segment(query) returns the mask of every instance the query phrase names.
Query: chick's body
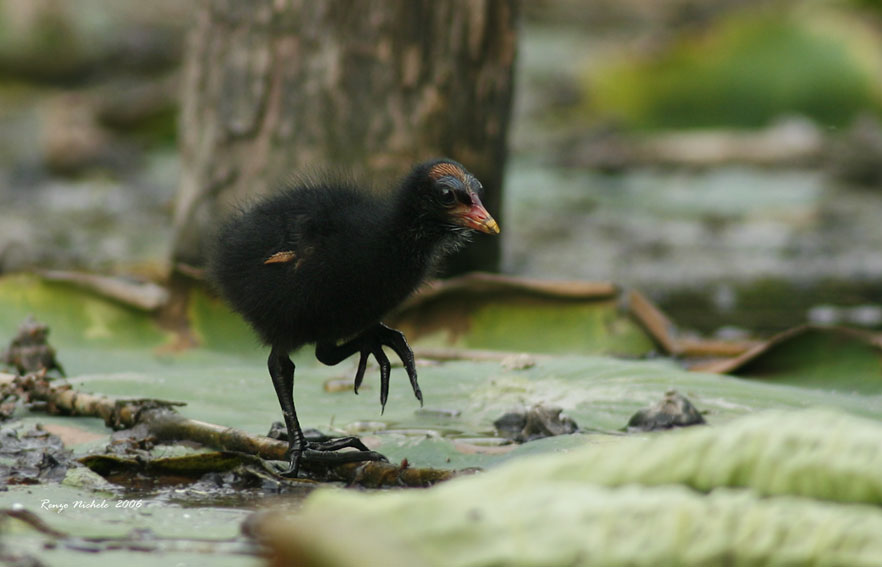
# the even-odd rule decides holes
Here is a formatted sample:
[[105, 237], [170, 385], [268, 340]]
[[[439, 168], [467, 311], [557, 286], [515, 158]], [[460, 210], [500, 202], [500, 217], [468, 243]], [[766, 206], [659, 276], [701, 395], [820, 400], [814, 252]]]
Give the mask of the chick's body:
[[[283, 474], [297, 475], [300, 459], [330, 462], [381, 459], [355, 438], [342, 438], [320, 443], [306, 442], [293, 403], [294, 366], [288, 354], [308, 343], [316, 343], [316, 358], [331, 366], [357, 353], [360, 357], [353, 386], [356, 394], [365, 372], [368, 357], [375, 357], [380, 367], [380, 402], [385, 407], [389, 389], [390, 363], [382, 348], [387, 345], [401, 358], [416, 398], [422, 403], [413, 353], [403, 334], [382, 324], [381, 319], [420, 285], [437, 259], [465, 244], [474, 230], [496, 235], [500, 229], [480, 201], [481, 183], [455, 161], [443, 159], [418, 164], [393, 192], [381, 197], [347, 183], [323, 182], [290, 186], [231, 217], [221, 228], [209, 257], [208, 275], [233, 308], [245, 318], [271, 350], [266, 363], [281, 406], [289, 442], [289, 467]], [[358, 452], [335, 453], [344, 447], [355, 447]]]
[[[247, 213], [238, 216], [223, 228], [217, 242], [220, 250], [211, 267], [214, 281], [222, 282], [222, 292], [234, 308], [244, 316], [267, 344], [292, 350], [306, 343], [335, 341], [352, 336], [379, 320], [412, 292], [424, 278], [430, 266], [431, 250], [406, 245], [407, 227], [394, 218], [396, 211], [392, 196], [378, 197], [344, 184], [293, 187], [261, 202]], [[279, 252], [292, 254], [284, 261], [265, 263]], [[260, 277], [243, 277], [243, 274], [260, 274]]]

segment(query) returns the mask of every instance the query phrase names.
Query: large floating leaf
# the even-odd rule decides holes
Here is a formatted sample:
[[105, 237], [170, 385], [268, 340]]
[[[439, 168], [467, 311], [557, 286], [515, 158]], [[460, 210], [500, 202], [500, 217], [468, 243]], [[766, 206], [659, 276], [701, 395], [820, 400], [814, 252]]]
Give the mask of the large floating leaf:
[[882, 395], [882, 349], [878, 338], [863, 331], [837, 327], [803, 326], [786, 331], [732, 359], [707, 365], [705, 370], [736, 374], [740, 376], [821, 389]]
[[137, 310], [85, 291], [72, 284], [61, 282], [49, 282], [33, 276], [20, 275], [0, 277], [0, 337], [5, 342], [12, 338], [19, 324], [30, 313], [51, 328], [50, 342], [69, 346], [101, 348], [120, 347], [142, 349], [157, 346], [168, 338], [153, 322], [151, 318]]
[[394, 323], [417, 343], [471, 348], [553, 353], [607, 354], [633, 356], [646, 355], [654, 350], [652, 339], [619, 306], [617, 287], [608, 283], [564, 282], [549, 282], [483, 274], [473, 274], [436, 284], [422, 291], [405, 304], [393, 318]]
[[[372, 494], [327, 490], [314, 492], [298, 515], [273, 513], [258, 523], [258, 529], [269, 541], [282, 565], [296, 556], [300, 565], [344, 566], [367, 563], [439, 566], [517, 565], [521, 566], [570, 565], [807, 564], [874, 565], [882, 553], [882, 513], [878, 507], [843, 505], [839, 502], [882, 503], [882, 459], [878, 450], [882, 424], [834, 413], [816, 412], [773, 412], [745, 418], [716, 429], [703, 428], [642, 440], [588, 447], [565, 454], [520, 461], [476, 477], [458, 479], [426, 491]], [[347, 534], [347, 546], [338, 545], [341, 529]], [[698, 488], [702, 493], [685, 489], [682, 485]]]
[[[406, 458], [413, 466], [455, 468], [476, 466], [491, 468], [503, 462], [590, 445], [616, 446], [628, 439], [619, 432], [634, 412], [660, 399], [668, 389], [676, 389], [697, 405], [712, 428], [761, 409], [826, 406], [882, 420], [882, 400], [878, 397], [684, 371], [671, 361], [625, 361], [581, 354], [532, 357], [533, 365], [504, 365], [495, 360], [422, 363], [419, 370], [426, 406], [421, 409], [411, 392], [403, 369], [393, 369], [392, 387], [385, 414], [379, 413], [378, 370], [370, 367], [359, 396], [350, 390], [355, 361], [328, 368], [317, 363], [309, 348], [294, 357], [297, 368], [295, 393], [301, 424], [330, 432], [355, 434], [396, 462]], [[0, 318], [7, 342], [24, 316], [31, 313], [51, 327], [50, 339], [75, 388], [108, 395], [146, 397], [187, 402], [180, 412], [187, 417], [261, 433], [281, 414], [265, 368], [265, 352], [239, 318], [211, 296], [198, 291], [190, 295], [188, 307], [192, 335], [202, 347], [176, 352], [161, 348], [173, 341], [149, 315], [64, 284], [45, 283], [30, 277], [0, 278]], [[468, 307], [467, 328], [456, 340], [458, 344], [516, 350], [544, 344], [553, 352], [557, 340], [568, 351], [597, 340], [607, 350], [628, 352], [646, 352], [653, 348], [648, 338], [607, 300], [553, 299], [553, 304], [543, 305], [542, 293], [530, 292], [528, 300], [479, 302]], [[491, 424], [504, 413], [538, 404], [559, 406], [580, 425], [584, 433], [547, 439], [518, 446], [502, 446]], [[19, 410], [16, 416], [20, 428], [41, 422], [67, 440], [78, 456], [106, 446], [110, 433], [98, 419], [51, 416]], [[58, 513], [39, 509], [42, 499], [69, 499], [81, 496], [58, 496], [46, 486], [0, 492], [0, 509], [19, 504], [48, 522]], [[36, 549], [45, 542], [44, 537], [18, 532], [16, 549]], [[210, 558], [213, 563], [248, 564], [251, 558], [224, 554]], [[210, 520], [212, 509], [195, 503], [203, 530], [214, 530]], [[105, 516], [127, 528], [142, 525], [126, 516]], [[76, 556], [65, 564], [93, 564], [95, 555]], [[614, 330], [610, 337], [592, 339], [594, 331]], [[553, 340], [542, 337], [550, 320], [560, 325], [547, 333]], [[495, 317], [509, 322], [498, 326]], [[633, 351], [627, 345], [643, 345]]]

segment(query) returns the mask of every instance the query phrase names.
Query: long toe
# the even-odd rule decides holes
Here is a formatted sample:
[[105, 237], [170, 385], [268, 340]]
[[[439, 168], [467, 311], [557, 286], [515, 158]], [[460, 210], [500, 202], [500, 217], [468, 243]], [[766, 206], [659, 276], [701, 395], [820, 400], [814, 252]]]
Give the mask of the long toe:
[[423, 402], [423, 397], [418, 382], [417, 374], [414, 355], [403, 333], [380, 323], [377, 334], [380, 338], [379, 340], [381, 344], [391, 347], [401, 360], [406, 371], [414, 394], [422, 406]]
[[304, 461], [311, 463], [321, 463], [327, 465], [335, 465], [354, 462], [376, 461], [385, 462], [389, 460], [383, 455], [377, 452], [368, 450], [350, 451], [330, 451], [311, 449], [305, 449], [303, 456]]
[[344, 448], [353, 448], [363, 452], [371, 450], [358, 438], [353, 436], [336, 438], [313, 442], [309, 442], [307, 448], [319, 451], [337, 451]]
[[370, 349], [362, 349], [360, 352], [360, 356], [356, 374], [355, 376], [353, 389], [355, 394], [358, 394], [358, 391], [362, 383], [366, 370], [368, 359], [371, 353]]
[[[336, 464], [352, 462], [373, 461], [383, 461], [388, 462], [387, 458], [378, 452], [372, 451], [358, 438], [353, 436], [347, 436], [320, 442], [309, 442], [303, 456], [306, 461], [328, 464]], [[340, 451], [347, 448], [357, 449], [353, 451]]]

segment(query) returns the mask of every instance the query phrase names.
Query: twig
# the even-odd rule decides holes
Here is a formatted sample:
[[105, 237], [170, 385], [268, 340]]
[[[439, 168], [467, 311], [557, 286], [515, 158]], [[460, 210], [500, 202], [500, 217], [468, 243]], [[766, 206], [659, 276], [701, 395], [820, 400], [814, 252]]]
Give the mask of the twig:
[[[8, 392], [23, 394], [31, 401], [42, 401], [49, 413], [77, 416], [100, 417], [112, 429], [127, 429], [140, 425], [144, 426], [152, 436], [163, 442], [190, 441], [218, 450], [238, 452], [268, 460], [284, 461], [288, 443], [263, 436], [253, 435], [237, 429], [183, 417], [173, 407], [186, 404], [153, 399], [124, 399], [79, 392], [66, 383], [56, 385], [40, 375], [32, 374], [23, 377], [0, 373], [0, 399]], [[370, 487], [393, 486], [427, 486], [453, 477], [457, 473], [449, 470], [412, 468], [404, 465], [370, 461], [336, 465], [326, 471], [331, 478]]]

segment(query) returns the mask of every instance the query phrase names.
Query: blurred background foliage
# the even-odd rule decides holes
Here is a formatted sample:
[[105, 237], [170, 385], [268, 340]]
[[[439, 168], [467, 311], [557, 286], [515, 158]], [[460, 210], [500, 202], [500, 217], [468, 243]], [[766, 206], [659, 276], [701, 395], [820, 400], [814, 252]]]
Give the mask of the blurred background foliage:
[[827, 7], [801, 10], [767, 9], [736, 14], [712, 24], [706, 29], [685, 32], [656, 53], [627, 57], [585, 77], [582, 96], [586, 103], [584, 111], [593, 118], [615, 117], [632, 128], [758, 127], [767, 126], [782, 115], [798, 114], [829, 126], [847, 126], [861, 111], [879, 112], [880, 86], [875, 74], [880, 65], [881, 47], [871, 28], [853, 14], [842, 14]]
[[[503, 214], [503, 272], [541, 278], [605, 280], [642, 289], [686, 327], [705, 333], [771, 332], [809, 320], [882, 328], [882, 233], [878, 226], [882, 177], [882, 7], [871, 0], [536, 0], [522, 3], [515, 98]], [[171, 0], [146, 3], [129, 0], [0, 0], [0, 273], [46, 268], [78, 269], [161, 281], [169, 270], [170, 224], [180, 169], [176, 138], [182, 55], [194, 8]]]

